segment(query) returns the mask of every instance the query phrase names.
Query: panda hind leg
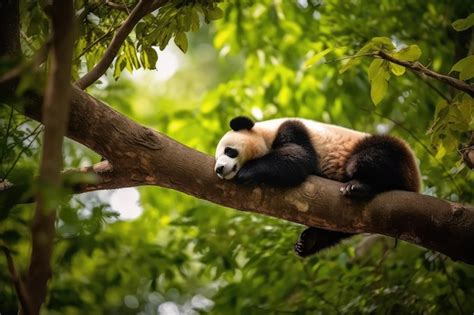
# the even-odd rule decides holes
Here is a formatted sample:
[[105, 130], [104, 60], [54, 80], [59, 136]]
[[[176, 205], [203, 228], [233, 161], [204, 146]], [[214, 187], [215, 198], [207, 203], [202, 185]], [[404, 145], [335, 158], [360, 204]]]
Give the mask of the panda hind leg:
[[349, 237], [355, 234], [326, 230], [312, 227], [308, 227], [301, 233], [299, 238], [294, 247], [295, 252], [301, 257], [306, 257], [312, 255], [325, 249], [333, 246], [340, 242], [343, 238], [344, 239]]
[[371, 196], [374, 195], [374, 190], [371, 185], [362, 182], [356, 179], [353, 179], [348, 182], [343, 184], [343, 185], [340, 189], [341, 194], [345, 196], [351, 197], [362, 198], [366, 198]]
[[374, 135], [363, 139], [355, 146], [351, 155], [346, 164], [346, 173], [349, 181], [342, 186], [340, 190], [342, 195], [349, 197], [362, 198], [367, 198], [384, 191], [395, 190], [418, 191], [420, 183], [418, 170], [413, 155], [407, 145], [399, 139], [386, 135]]

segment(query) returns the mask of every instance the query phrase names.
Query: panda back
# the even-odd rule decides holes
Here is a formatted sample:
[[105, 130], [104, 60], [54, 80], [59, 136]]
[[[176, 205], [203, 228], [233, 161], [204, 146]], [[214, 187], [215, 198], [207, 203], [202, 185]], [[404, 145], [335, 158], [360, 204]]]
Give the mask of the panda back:
[[303, 120], [308, 131], [311, 141], [318, 156], [319, 169], [324, 177], [340, 181], [345, 180], [346, 173], [345, 168], [347, 161], [353, 153], [356, 144], [362, 139], [368, 136], [369, 134], [342, 127], [335, 125], [327, 124], [309, 120]]

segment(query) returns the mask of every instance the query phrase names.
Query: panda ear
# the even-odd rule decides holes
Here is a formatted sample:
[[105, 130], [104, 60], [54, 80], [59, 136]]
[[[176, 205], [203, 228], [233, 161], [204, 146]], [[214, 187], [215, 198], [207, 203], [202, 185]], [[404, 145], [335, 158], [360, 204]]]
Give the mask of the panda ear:
[[235, 131], [238, 131], [244, 129], [251, 130], [254, 125], [254, 122], [249, 118], [245, 116], [240, 116], [233, 118], [230, 122], [230, 128]]

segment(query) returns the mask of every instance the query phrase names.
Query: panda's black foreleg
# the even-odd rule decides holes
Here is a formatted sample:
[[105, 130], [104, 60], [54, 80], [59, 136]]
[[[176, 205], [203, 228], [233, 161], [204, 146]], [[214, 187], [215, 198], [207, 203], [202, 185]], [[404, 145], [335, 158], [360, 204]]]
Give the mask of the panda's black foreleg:
[[320, 251], [335, 245], [344, 239], [350, 237], [355, 234], [327, 230], [311, 227], [309, 227], [301, 233], [299, 238], [294, 247], [295, 252], [301, 257], [306, 257], [314, 254]]
[[290, 187], [298, 185], [304, 181], [310, 174], [314, 174], [314, 159], [308, 151], [303, 147], [294, 143], [287, 143], [271, 151], [263, 157], [252, 160], [244, 164], [235, 177], [235, 181], [240, 184], [265, 184], [277, 187]]

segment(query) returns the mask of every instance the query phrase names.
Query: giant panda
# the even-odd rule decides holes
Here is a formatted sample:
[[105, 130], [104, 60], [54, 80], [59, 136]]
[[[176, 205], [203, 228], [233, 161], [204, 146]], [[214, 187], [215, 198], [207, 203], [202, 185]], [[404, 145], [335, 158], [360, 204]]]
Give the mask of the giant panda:
[[[420, 175], [413, 152], [405, 142], [400, 139], [386, 135], [372, 135], [338, 126], [300, 118], [285, 118], [263, 121], [255, 123], [248, 117], [240, 116], [230, 120], [230, 130], [220, 140], [216, 149], [215, 171], [218, 177], [225, 180], [233, 180], [237, 183], [247, 185], [264, 184], [276, 187], [288, 187], [300, 185], [310, 175], [317, 175], [341, 182], [340, 193], [346, 198], [368, 198], [380, 192], [391, 190], [402, 190], [418, 192], [420, 188]], [[333, 245], [354, 234], [326, 230], [318, 228], [310, 227], [302, 232], [294, 248], [299, 256], [306, 257]]]

